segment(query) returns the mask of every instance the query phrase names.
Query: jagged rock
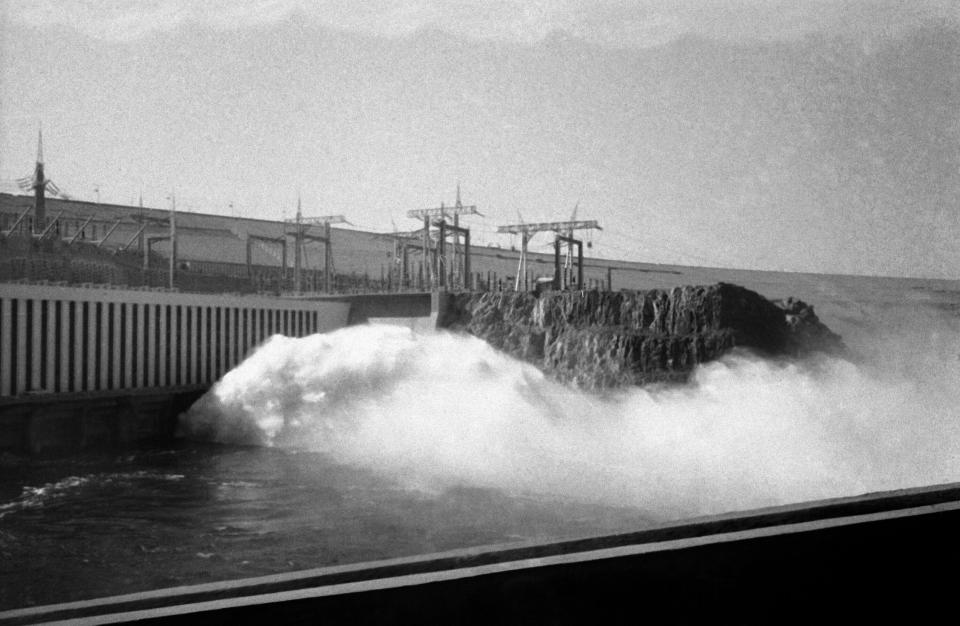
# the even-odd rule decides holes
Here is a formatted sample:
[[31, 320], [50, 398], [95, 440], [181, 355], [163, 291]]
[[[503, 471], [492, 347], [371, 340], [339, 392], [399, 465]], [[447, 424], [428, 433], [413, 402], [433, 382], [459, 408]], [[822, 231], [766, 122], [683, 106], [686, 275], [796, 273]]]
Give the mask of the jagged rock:
[[738, 345], [766, 354], [799, 356], [811, 351], [844, 351], [840, 338], [820, 322], [809, 305], [794, 299], [776, 303], [738, 285], [720, 283], [709, 286], [687, 286], [666, 290], [607, 292], [593, 291], [548, 292], [539, 295], [522, 292], [495, 292], [451, 295], [444, 318], [446, 327], [471, 333], [507, 353], [535, 364], [554, 377], [587, 388], [602, 388], [632, 384], [684, 380], [696, 365], [716, 358]]
[[788, 330], [789, 344], [789, 351], [793, 354], [814, 351], [831, 352], [838, 353], [847, 351], [840, 336], [832, 331], [819, 320], [812, 305], [791, 297], [784, 300], [773, 301], [784, 313]]

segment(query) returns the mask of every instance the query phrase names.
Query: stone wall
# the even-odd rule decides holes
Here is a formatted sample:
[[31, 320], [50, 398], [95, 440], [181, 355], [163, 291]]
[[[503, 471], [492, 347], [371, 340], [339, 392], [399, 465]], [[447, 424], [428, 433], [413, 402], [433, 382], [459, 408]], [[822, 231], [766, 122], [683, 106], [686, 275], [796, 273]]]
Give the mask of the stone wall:
[[715, 359], [738, 345], [771, 356], [801, 356], [812, 351], [844, 351], [842, 340], [819, 321], [811, 306], [794, 299], [776, 303], [738, 285], [720, 283], [709, 286], [687, 286], [666, 290], [607, 292], [595, 291], [549, 292], [541, 294], [509, 292], [451, 294], [442, 326], [476, 335], [500, 350], [537, 365], [556, 378], [586, 388], [603, 388], [623, 385], [685, 380], [696, 364]]

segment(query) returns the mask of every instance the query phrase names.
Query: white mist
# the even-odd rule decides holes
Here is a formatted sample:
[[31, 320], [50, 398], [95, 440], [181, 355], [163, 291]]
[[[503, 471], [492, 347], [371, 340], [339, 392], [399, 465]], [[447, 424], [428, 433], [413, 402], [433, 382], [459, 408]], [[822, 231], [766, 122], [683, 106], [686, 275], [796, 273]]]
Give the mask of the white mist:
[[687, 386], [623, 390], [602, 396], [574, 390], [547, 379], [536, 368], [503, 355], [476, 338], [442, 332], [418, 334], [404, 328], [376, 325], [353, 327], [300, 339], [274, 337], [224, 378], [183, 417], [185, 434], [223, 442], [294, 446], [324, 452], [338, 461], [380, 471], [418, 488], [441, 488], [462, 484], [637, 507], [667, 519], [887, 489], [960, 480], [960, 335], [946, 325], [918, 336], [877, 342], [874, 359], [858, 364], [829, 356], [799, 363], [779, 363], [739, 353], [699, 368]]

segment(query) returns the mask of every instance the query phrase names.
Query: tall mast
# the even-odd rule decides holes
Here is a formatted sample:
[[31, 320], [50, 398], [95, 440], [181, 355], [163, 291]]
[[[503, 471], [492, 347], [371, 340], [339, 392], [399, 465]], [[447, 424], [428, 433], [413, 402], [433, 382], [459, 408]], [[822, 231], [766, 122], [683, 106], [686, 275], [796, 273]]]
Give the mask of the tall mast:
[[301, 290], [301, 252], [303, 235], [301, 197], [298, 192], [295, 233], [294, 250], [294, 293], [300, 296]]
[[169, 232], [171, 248], [169, 262], [169, 288], [174, 290], [174, 283], [176, 264], [177, 250], [176, 227], [176, 210], [175, 191], [171, 193], [171, 208], [169, 221], [170, 223], [170, 232]]
[[42, 143], [42, 126], [38, 132], [38, 145], [33, 186], [35, 198], [33, 232], [36, 234], [42, 233], [46, 227], [45, 204], [45, 195], [46, 181], [44, 173], [44, 165]]

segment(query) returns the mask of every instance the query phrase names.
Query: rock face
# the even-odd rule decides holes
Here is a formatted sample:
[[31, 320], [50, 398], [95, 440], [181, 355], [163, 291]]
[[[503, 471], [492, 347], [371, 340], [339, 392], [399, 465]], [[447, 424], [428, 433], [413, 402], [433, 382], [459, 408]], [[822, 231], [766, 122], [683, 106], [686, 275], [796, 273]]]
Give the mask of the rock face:
[[538, 296], [531, 293], [503, 292], [451, 294], [442, 325], [450, 329], [469, 332], [503, 351], [534, 364], [556, 378], [588, 389], [684, 380], [697, 364], [714, 359], [736, 346], [749, 347], [762, 354], [800, 356], [812, 351], [845, 351], [841, 340], [817, 319], [812, 307], [796, 299], [776, 303], [740, 286], [720, 283], [710, 286], [685, 286], [668, 290], [604, 292], [594, 291], [547, 292]]

